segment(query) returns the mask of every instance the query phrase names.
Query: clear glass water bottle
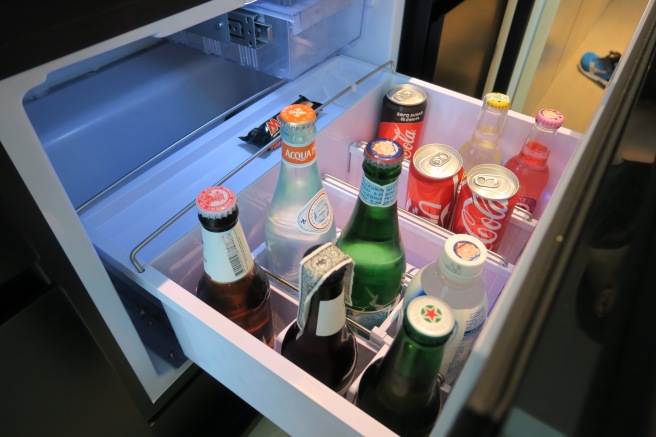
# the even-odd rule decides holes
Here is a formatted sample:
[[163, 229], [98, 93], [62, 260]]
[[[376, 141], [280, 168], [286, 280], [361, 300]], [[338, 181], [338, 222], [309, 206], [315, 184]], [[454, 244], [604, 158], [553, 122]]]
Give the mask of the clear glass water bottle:
[[480, 332], [487, 317], [488, 303], [486, 291], [481, 275], [487, 256], [487, 250], [480, 240], [472, 236], [464, 234], [456, 234], [447, 239], [443, 250], [438, 260], [422, 268], [409, 283], [404, 296], [404, 308], [416, 297], [424, 295], [436, 296], [444, 300], [450, 307], [454, 315], [456, 326], [453, 334], [446, 346], [440, 370], [447, 384], [453, 385], [471, 352], [474, 343]]
[[534, 124], [525, 141], [519, 154], [509, 159], [504, 166], [516, 175], [520, 183], [517, 205], [533, 213], [549, 180], [550, 174], [547, 162], [557, 130], [562, 126], [564, 119], [562, 113], [553, 109], [542, 109], [537, 112]]
[[440, 392], [439, 373], [445, 346], [454, 328], [454, 318], [449, 306], [441, 299], [431, 296], [421, 296], [412, 300], [405, 310], [402, 325], [386, 355], [369, 366], [362, 375], [354, 403], [361, 409], [396, 433], [402, 436], [428, 436], [433, 428], [442, 405]]
[[471, 137], [459, 150], [463, 160], [463, 166], [466, 173], [475, 166], [481, 164], [502, 164], [502, 155], [498, 144], [502, 131], [511, 103], [508, 96], [501, 93], [494, 92], [489, 93], [484, 96], [476, 127]]
[[399, 301], [405, 276], [405, 254], [399, 228], [397, 203], [398, 193], [398, 178], [402, 171], [403, 149], [398, 143], [384, 139], [378, 139], [367, 144], [364, 151], [363, 174], [358, 197], [353, 211], [336, 244], [341, 250], [352, 258], [355, 263], [352, 292], [346, 299], [347, 313], [348, 317], [368, 329], [380, 325]]
[[282, 146], [282, 159], [279, 176], [265, 225], [265, 240], [269, 258], [269, 268], [276, 274], [293, 283], [297, 283], [299, 263], [307, 249], [315, 245], [335, 241], [336, 232], [332, 209], [322, 183], [317, 164], [315, 143], [316, 129], [315, 125], [316, 117], [314, 110], [308, 106], [300, 104], [294, 104], [283, 109], [280, 114]]

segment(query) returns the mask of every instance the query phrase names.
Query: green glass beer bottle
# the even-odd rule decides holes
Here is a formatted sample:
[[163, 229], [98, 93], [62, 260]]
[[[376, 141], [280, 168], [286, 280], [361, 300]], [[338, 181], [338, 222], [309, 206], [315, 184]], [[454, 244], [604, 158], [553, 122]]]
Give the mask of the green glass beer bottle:
[[347, 316], [367, 329], [380, 325], [398, 302], [401, 294], [406, 268], [405, 255], [399, 228], [397, 205], [398, 189], [398, 178], [402, 171], [403, 149], [399, 144], [390, 140], [378, 139], [367, 144], [364, 151], [363, 174], [358, 198], [351, 216], [336, 242], [337, 246], [354, 260], [354, 272], [352, 292], [346, 298]]
[[362, 376], [354, 402], [361, 409], [396, 433], [402, 436], [425, 436], [430, 434], [441, 408], [441, 401], [438, 375], [446, 343], [450, 337], [455, 325], [453, 314], [449, 307], [442, 299], [432, 296], [421, 296], [412, 300], [405, 309], [402, 328], [397, 334], [387, 354], [370, 365]]
[[299, 270], [300, 278], [299, 309], [296, 322], [288, 329], [281, 346], [281, 354], [311, 375], [339, 394], [344, 395], [348, 389], [355, 373], [357, 357], [357, 345], [355, 335], [346, 323], [346, 312], [343, 298], [351, 285], [353, 266], [353, 261], [331, 242], [320, 246], [315, 246], [308, 250], [301, 261]]

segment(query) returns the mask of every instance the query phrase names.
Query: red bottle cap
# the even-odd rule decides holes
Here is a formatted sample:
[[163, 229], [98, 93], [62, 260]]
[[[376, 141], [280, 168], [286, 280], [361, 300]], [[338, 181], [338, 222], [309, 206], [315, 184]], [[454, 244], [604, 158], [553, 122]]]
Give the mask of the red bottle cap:
[[198, 196], [196, 201], [198, 213], [204, 217], [217, 219], [218, 218], [226, 217], [235, 210], [237, 203], [235, 194], [228, 188], [221, 186], [214, 186], [204, 189]]

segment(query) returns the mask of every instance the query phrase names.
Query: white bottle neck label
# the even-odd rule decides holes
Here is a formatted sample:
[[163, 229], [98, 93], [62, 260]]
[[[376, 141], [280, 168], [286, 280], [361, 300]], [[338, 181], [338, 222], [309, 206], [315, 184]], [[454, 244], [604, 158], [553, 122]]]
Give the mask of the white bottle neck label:
[[346, 315], [343, 291], [339, 296], [334, 299], [320, 302], [319, 307], [316, 335], [322, 337], [330, 336], [340, 331], [346, 322]]
[[241, 224], [238, 222], [233, 228], [225, 232], [213, 232], [202, 228], [204, 268], [205, 272], [216, 282], [229, 283], [234, 282], [244, 277], [253, 267], [254, 261], [251, 253], [244, 233]]
[[387, 207], [396, 203], [398, 196], [398, 180], [386, 185], [382, 186], [368, 179], [366, 175], [363, 175], [359, 192], [360, 199], [367, 205], [377, 207]]

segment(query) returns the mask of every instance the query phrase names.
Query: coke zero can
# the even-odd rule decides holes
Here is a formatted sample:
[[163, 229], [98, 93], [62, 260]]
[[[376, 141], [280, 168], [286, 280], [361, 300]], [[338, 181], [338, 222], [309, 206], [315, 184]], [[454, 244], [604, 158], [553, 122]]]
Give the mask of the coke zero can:
[[451, 147], [441, 144], [427, 144], [416, 150], [411, 162], [407, 188], [406, 209], [415, 215], [426, 218], [441, 227], [448, 228], [455, 205], [456, 194], [464, 173], [462, 158], [458, 152]]
[[423, 127], [425, 111], [427, 106], [427, 95], [425, 91], [417, 86], [409, 84], [399, 84], [389, 88], [383, 100], [379, 125], [378, 137], [392, 140], [402, 145], [404, 152], [404, 158], [410, 160], [418, 146]]
[[493, 164], [484, 164], [473, 167], [468, 173], [459, 193], [451, 230], [455, 233], [465, 233], [479, 238], [488, 250], [495, 251], [498, 246], [510, 219], [518, 197], [519, 181], [513, 172], [501, 166]]

